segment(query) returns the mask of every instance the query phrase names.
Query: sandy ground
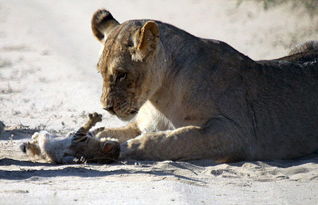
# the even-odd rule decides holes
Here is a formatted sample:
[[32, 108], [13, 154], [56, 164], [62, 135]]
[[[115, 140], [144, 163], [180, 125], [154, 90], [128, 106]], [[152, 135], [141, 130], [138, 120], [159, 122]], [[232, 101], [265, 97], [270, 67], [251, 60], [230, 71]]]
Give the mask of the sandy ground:
[[119, 126], [125, 124], [101, 110], [99, 103], [101, 79], [95, 68], [100, 45], [93, 37], [90, 30], [90, 18], [95, 9], [108, 8], [119, 21], [140, 18], [151, 18], [171, 23], [201, 37], [223, 40], [254, 59], [268, 59], [282, 56], [287, 53], [290, 46], [311, 39], [318, 39], [318, 18], [310, 18], [302, 9], [292, 10], [287, 6], [281, 6], [267, 12], [263, 11], [261, 6], [251, 3], [246, 3], [237, 8], [236, 1], [209, 0], [193, 1], [170, 1], [166, 0], [156, 1], [138, 0], [134, 1], [98, 0], [93, 1], [77, 0], [62, 1], [20, 0], [0, 0], [0, 119], [6, 126], [0, 138], [0, 204], [181, 204], [318, 204], [318, 153], [298, 160], [286, 161], [246, 162], [231, 164], [216, 164], [211, 161], [179, 162], [124, 161], [109, 165], [99, 165], [91, 164], [58, 166], [51, 164], [35, 163], [28, 161], [18, 148], [21, 143], [27, 140], [35, 131], [45, 129], [53, 132], [64, 133], [77, 128], [84, 120], [87, 113], [94, 111], [103, 113], [105, 126]]

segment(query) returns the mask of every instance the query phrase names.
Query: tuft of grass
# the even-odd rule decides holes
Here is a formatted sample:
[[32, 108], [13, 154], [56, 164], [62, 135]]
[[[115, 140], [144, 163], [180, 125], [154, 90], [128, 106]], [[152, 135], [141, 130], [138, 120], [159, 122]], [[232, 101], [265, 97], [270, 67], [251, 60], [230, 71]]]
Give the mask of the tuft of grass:
[[248, 1], [254, 1], [263, 5], [264, 10], [268, 10], [277, 6], [285, 4], [290, 4], [292, 8], [293, 9], [301, 7], [305, 8], [309, 15], [312, 17], [318, 14], [318, 0], [300, 0], [302, 1], [294, 0], [237, 0], [238, 6], [242, 3]]

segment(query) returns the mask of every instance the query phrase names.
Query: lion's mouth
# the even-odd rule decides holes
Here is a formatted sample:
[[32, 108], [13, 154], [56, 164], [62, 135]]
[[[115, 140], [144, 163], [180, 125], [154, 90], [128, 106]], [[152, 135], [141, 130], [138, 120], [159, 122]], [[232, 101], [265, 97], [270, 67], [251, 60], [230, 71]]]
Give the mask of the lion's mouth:
[[140, 109], [133, 105], [135, 104], [129, 101], [130, 100], [126, 100], [123, 102], [113, 102], [111, 105], [103, 107], [103, 109], [107, 111], [108, 113], [112, 115], [116, 115], [119, 119], [126, 121], [131, 120], [138, 112], [139, 110]]
[[128, 113], [130, 114], [116, 114], [116, 116], [120, 119], [124, 121], [129, 121], [135, 117], [137, 113], [137, 112], [132, 113], [134, 114]]
[[129, 114], [134, 115], [136, 115], [138, 111], [139, 110], [133, 110], [129, 112]]
[[117, 116], [120, 119], [124, 121], [128, 121], [134, 118], [138, 112], [138, 109], [132, 108], [128, 108], [130, 109], [116, 110], [115, 108], [113, 114]]

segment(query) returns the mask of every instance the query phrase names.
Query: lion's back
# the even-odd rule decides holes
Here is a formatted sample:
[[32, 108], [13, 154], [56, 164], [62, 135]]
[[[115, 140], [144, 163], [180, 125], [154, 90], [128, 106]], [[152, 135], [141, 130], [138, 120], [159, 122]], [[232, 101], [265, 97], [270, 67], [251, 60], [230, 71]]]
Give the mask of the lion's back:
[[309, 51], [318, 50], [318, 41], [317, 41], [311, 40], [313, 41], [308, 41], [304, 43], [299, 44], [297, 45], [289, 51], [289, 55], [297, 54], [300, 53], [304, 53]]

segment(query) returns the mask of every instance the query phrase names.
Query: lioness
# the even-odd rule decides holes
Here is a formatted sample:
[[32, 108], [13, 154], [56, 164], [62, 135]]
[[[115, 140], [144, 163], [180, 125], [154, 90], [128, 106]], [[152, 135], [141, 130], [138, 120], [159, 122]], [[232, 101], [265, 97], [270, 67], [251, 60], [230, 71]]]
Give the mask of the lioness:
[[124, 128], [100, 128], [95, 131], [98, 137], [114, 137], [120, 141], [120, 158], [160, 160], [181, 160], [210, 159], [220, 162], [230, 162], [242, 160], [260, 160], [296, 158], [313, 152], [318, 149], [318, 51], [312, 51], [308, 59], [298, 55], [270, 61], [254, 61], [221, 41], [199, 38], [173, 26], [162, 22], [150, 20], [131, 20], [120, 24], [107, 10], [97, 10], [92, 18], [92, 31], [104, 47], [97, 66], [103, 78], [103, 87], [101, 102], [104, 109], [124, 120], [134, 119]]

